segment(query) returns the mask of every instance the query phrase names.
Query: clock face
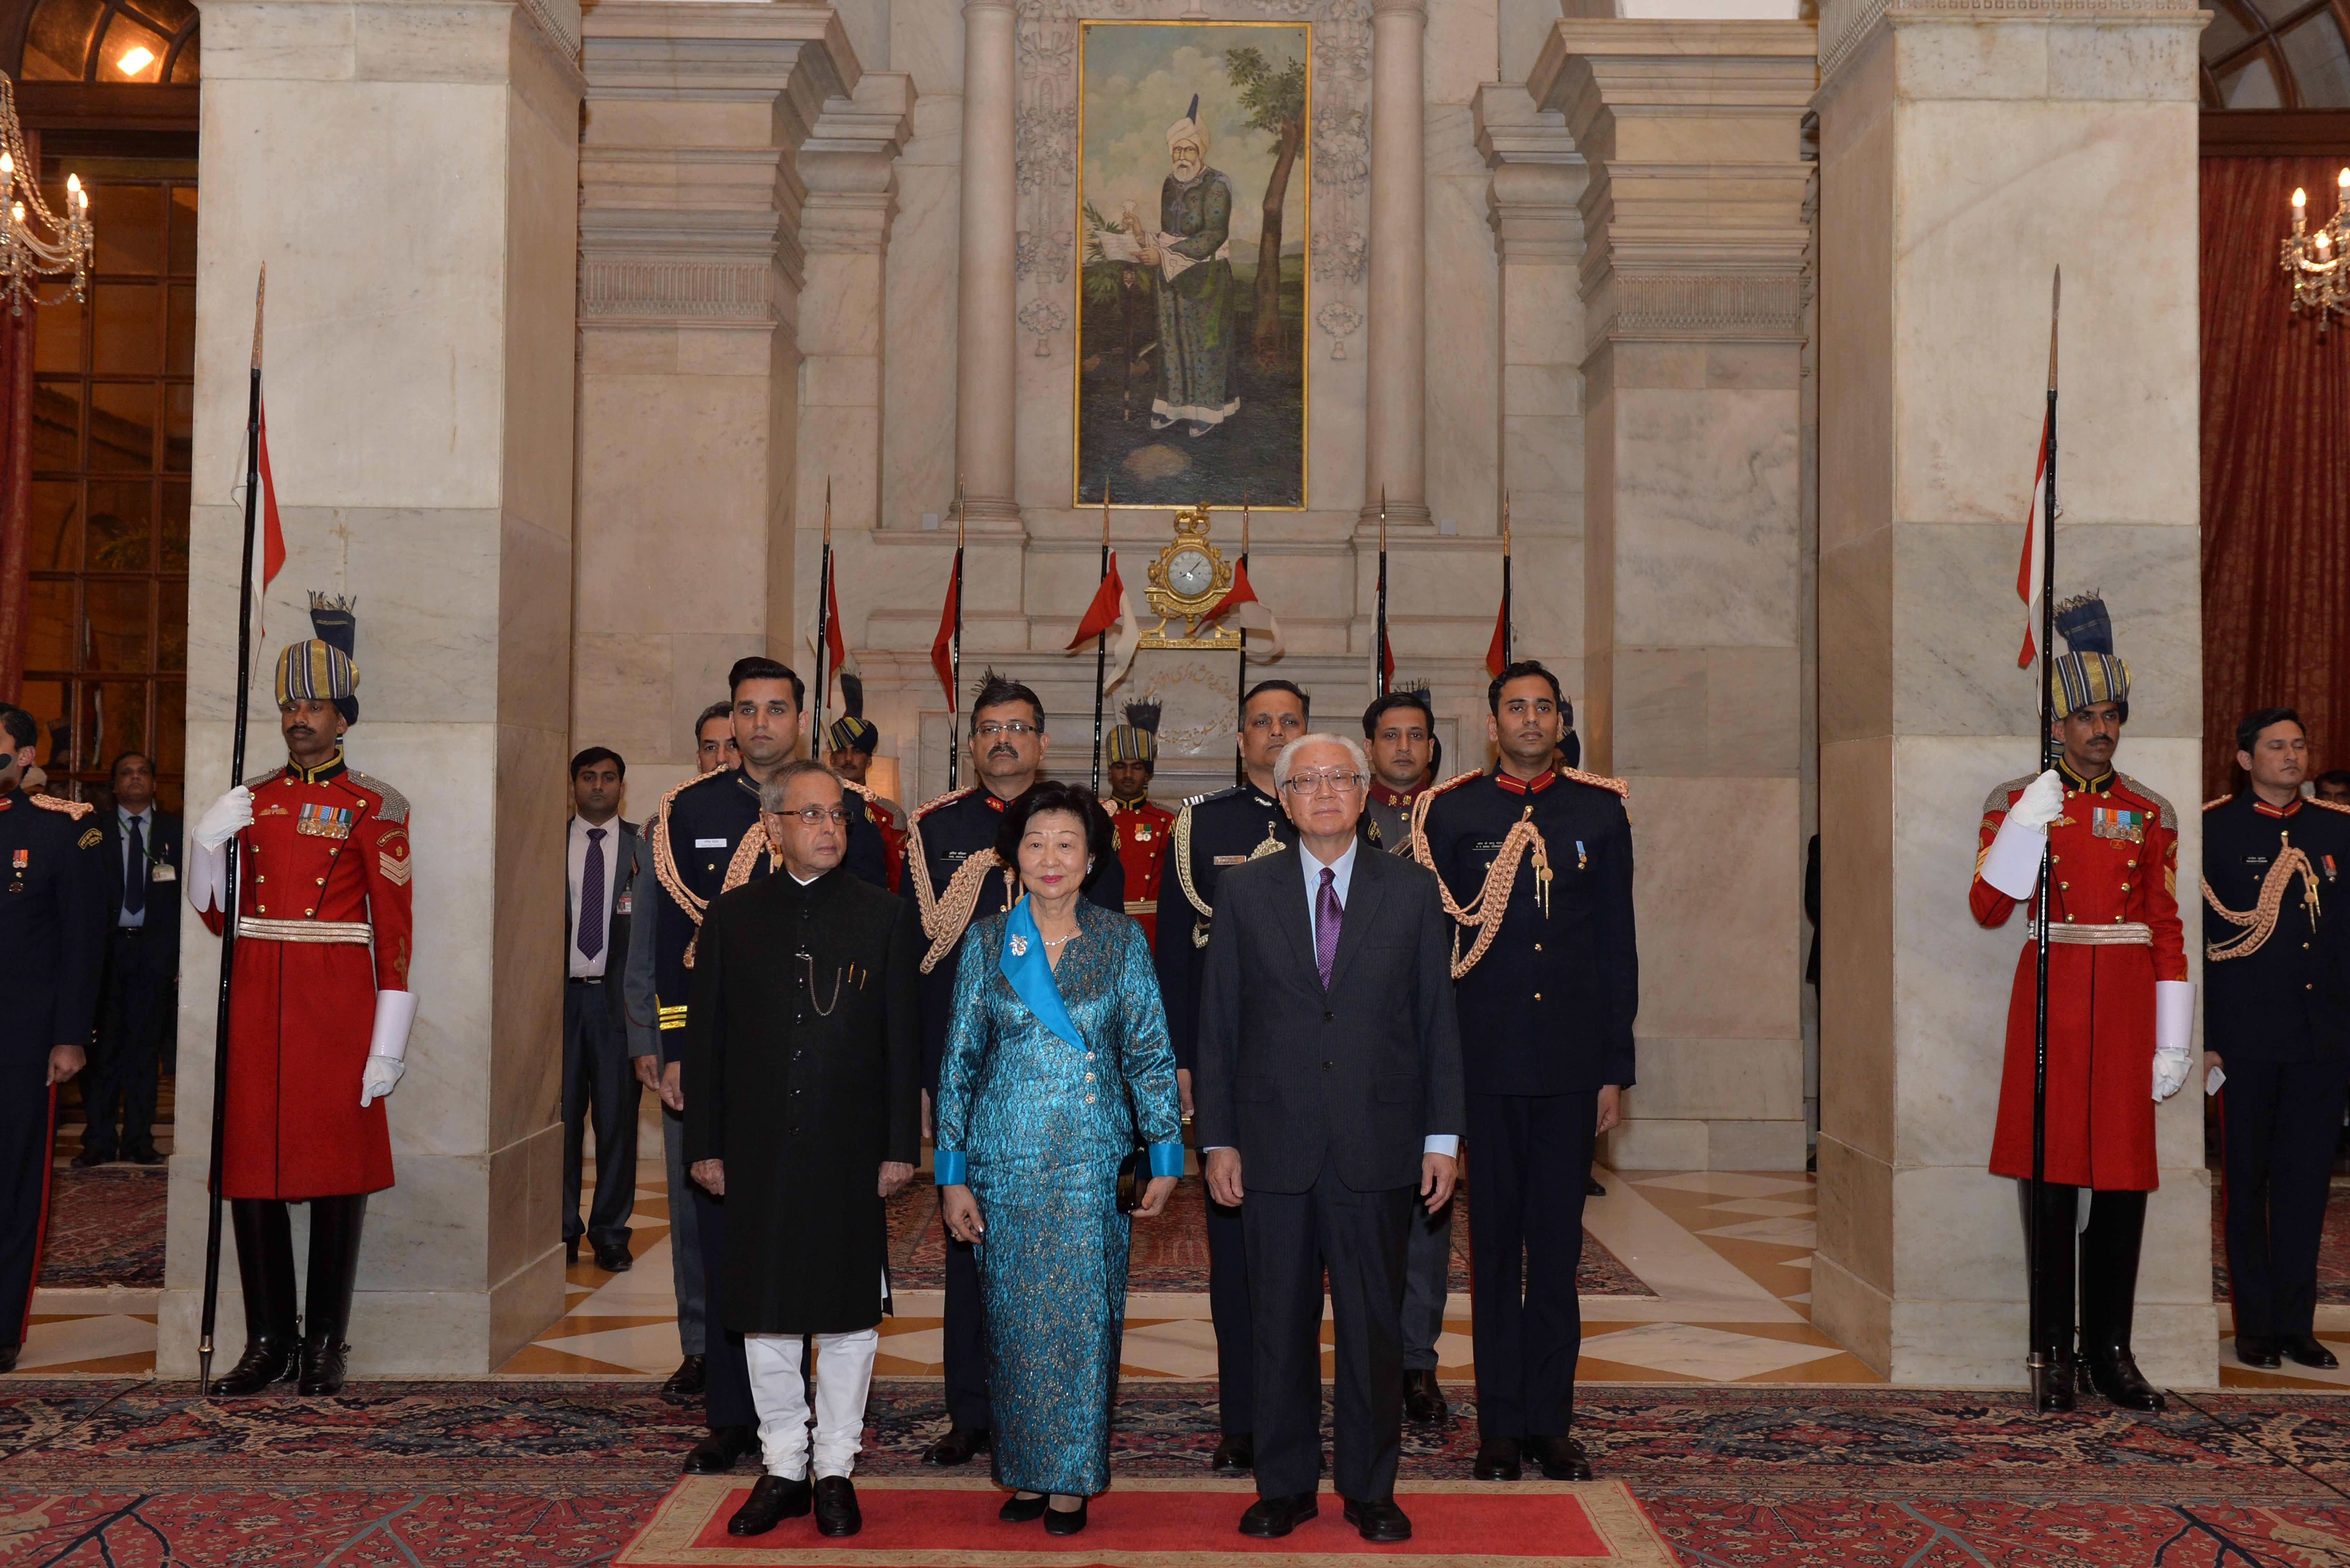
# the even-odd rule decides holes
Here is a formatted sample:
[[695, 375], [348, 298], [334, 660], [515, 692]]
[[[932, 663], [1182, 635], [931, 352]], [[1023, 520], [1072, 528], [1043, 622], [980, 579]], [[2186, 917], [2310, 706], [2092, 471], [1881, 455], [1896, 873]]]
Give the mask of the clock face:
[[1166, 572], [1169, 587], [1178, 596], [1189, 598], [1197, 597], [1208, 592], [1213, 584], [1213, 567], [1208, 556], [1199, 549], [1186, 548], [1172, 555], [1167, 562]]

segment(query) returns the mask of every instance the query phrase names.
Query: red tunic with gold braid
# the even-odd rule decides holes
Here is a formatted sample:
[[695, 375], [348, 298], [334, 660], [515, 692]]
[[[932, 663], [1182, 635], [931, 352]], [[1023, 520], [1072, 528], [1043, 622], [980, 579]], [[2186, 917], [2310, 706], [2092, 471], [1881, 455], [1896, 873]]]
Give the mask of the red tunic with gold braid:
[[[2178, 822], [2171, 804], [2133, 778], [2113, 772], [2085, 784], [2064, 767], [2064, 810], [2048, 828], [2052, 861], [2045, 1176], [2053, 1183], [2114, 1190], [2150, 1190], [2158, 1187], [2152, 1064], [2156, 1042], [2156, 981], [2188, 979], [2183, 931], [2176, 898]], [[1993, 1174], [2028, 1179], [2031, 1175], [2038, 951], [2028, 923], [2012, 988], [1998, 1116], [1989, 1168]], [[1981, 880], [1981, 866], [2008, 811], [2031, 778], [2001, 784], [1986, 802], [1970, 901], [1973, 916], [1985, 929], [2002, 926], [2020, 903]]]
[[1146, 939], [1155, 943], [1156, 918], [1161, 879], [1175, 813], [1144, 797], [1138, 802], [1105, 801], [1114, 828], [1114, 843], [1125, 875], [1125, 911], [1142, 925]]
[[[391, 786], [346, 768], [339, 753], [326, 764], [307, 772], [293, 765], [250, 782], [255, 821], [241, 834], [239, 919], [233, 981], [222, 1191], [227, 1198], [296, 1199], [380, 1191], [394, 1182], [383, 1100], [359, 1105], [379, 990], [408, 990], [412, 935], [409, 803]], [[203, 912], [216, 935], [224, 917], [215, 908]]]

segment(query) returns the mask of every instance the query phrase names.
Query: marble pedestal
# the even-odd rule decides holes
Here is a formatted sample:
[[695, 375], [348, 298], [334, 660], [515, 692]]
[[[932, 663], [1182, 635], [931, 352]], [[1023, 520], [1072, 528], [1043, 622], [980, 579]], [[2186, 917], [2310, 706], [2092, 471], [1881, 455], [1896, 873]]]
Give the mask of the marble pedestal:
[[[282, 762], [268, 663], [288, 640], [308, 635], [304, 596], [319, 588], [357, 597], [362, 718], [346, 745], [352, 764], [392, 783], [413, 803], [416, 1023], [390, 1119], [397, 1185], [370, 1204], [351, 1328], [355, 1373], [486, 1373], [563, 1312], [556, 1106], [561, 932], [543, 913], [562, 902], [562, 774], [567, 744], [578, 114], [577, 9], [567, 0], [465, 0], [431, 7], [230, 2], [207, 7], [193, 462], [209, 482], [192, 518], [188, 756], [191, 804], [200, 811], [228, 781], [242, 518], [226, 484], [242, 474], [255, 273], [269, 266], [266, 372], [275, 480], [290, 556], [272, 595], [255, 669], [249, 774]], [[186, 918], [178, 1106], [158, 1369], [166, 1377], [193, 1374], [203, 1276], [219, 942]], [[244, 1324], [232, 1242], [225, 1250], [216, 1371], [241, 1352]]]
[[[2014, 1183], [1986, 1175], [2011, 980], [2024, 922], [1980, 931], [1966, 904], [1985, 794], [2036, 768], [2037, 680], [2014, 664], [2026, 618], [2012, 587], [2045, 400], [2051, 271], [2064, 269], [2058, 593], [2102, 587], [2135, 681], [2119, 765], [2182, 807], [2178, 885], [2195, 956], [2200, 695], [2198, 582], [2196, 37], [2203, 20], [2193, 7], [1830, 3], [1821, 18], [1820, 720], [1824, 888], [1816, 1324], [1898, 1381], [2017, 1386], [2024, 1380], [2026, 1272]], [[2139, 1364], [2158, 1386], [2208, 1386], [2216, 1379], [2208, 1179], [2201, 1167], [2201, 1098], [2190, 1088], [2157, 1115], [2160, 1189], [2149, 1210], [2135, 1328]]]

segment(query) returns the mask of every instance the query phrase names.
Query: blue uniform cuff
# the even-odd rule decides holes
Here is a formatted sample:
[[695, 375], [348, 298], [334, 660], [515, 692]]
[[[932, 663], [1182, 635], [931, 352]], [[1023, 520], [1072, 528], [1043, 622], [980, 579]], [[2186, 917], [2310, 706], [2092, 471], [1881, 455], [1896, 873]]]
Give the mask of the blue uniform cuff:
[[1181, 1177], [1184, 1166], [1184, 1146], [1179, 1142], [1149, 1145], [1149, 1175], [1153, 1178]]
[[967, 1184], [968, 1157], [964, 1151], [934, 1151], [934, 1184], [940, 1187]]

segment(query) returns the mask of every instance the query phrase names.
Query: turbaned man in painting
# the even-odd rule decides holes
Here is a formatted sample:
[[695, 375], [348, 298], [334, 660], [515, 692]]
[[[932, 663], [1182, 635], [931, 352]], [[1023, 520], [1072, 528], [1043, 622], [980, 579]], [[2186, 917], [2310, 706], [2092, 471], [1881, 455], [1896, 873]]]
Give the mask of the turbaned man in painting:
[[1172, 171], [1162, 185], [1160, 233], [1136, 246], [1137, 260], [1161, 270], [1158, 298], [1159, 389], [1150, 413], [1153, 430], [1182, 422], [1188, 434], [1197, 438], [1237, 411], [1240, 400], [1230, 391], [1234, 354], [1234, 287], [1229, 235], [1234, 197], [1228, 177], [1207, 164], [1208, 131], [1199, 121], [1199, 97], [1194, 93], [1186, 113], [1166, 131]]

